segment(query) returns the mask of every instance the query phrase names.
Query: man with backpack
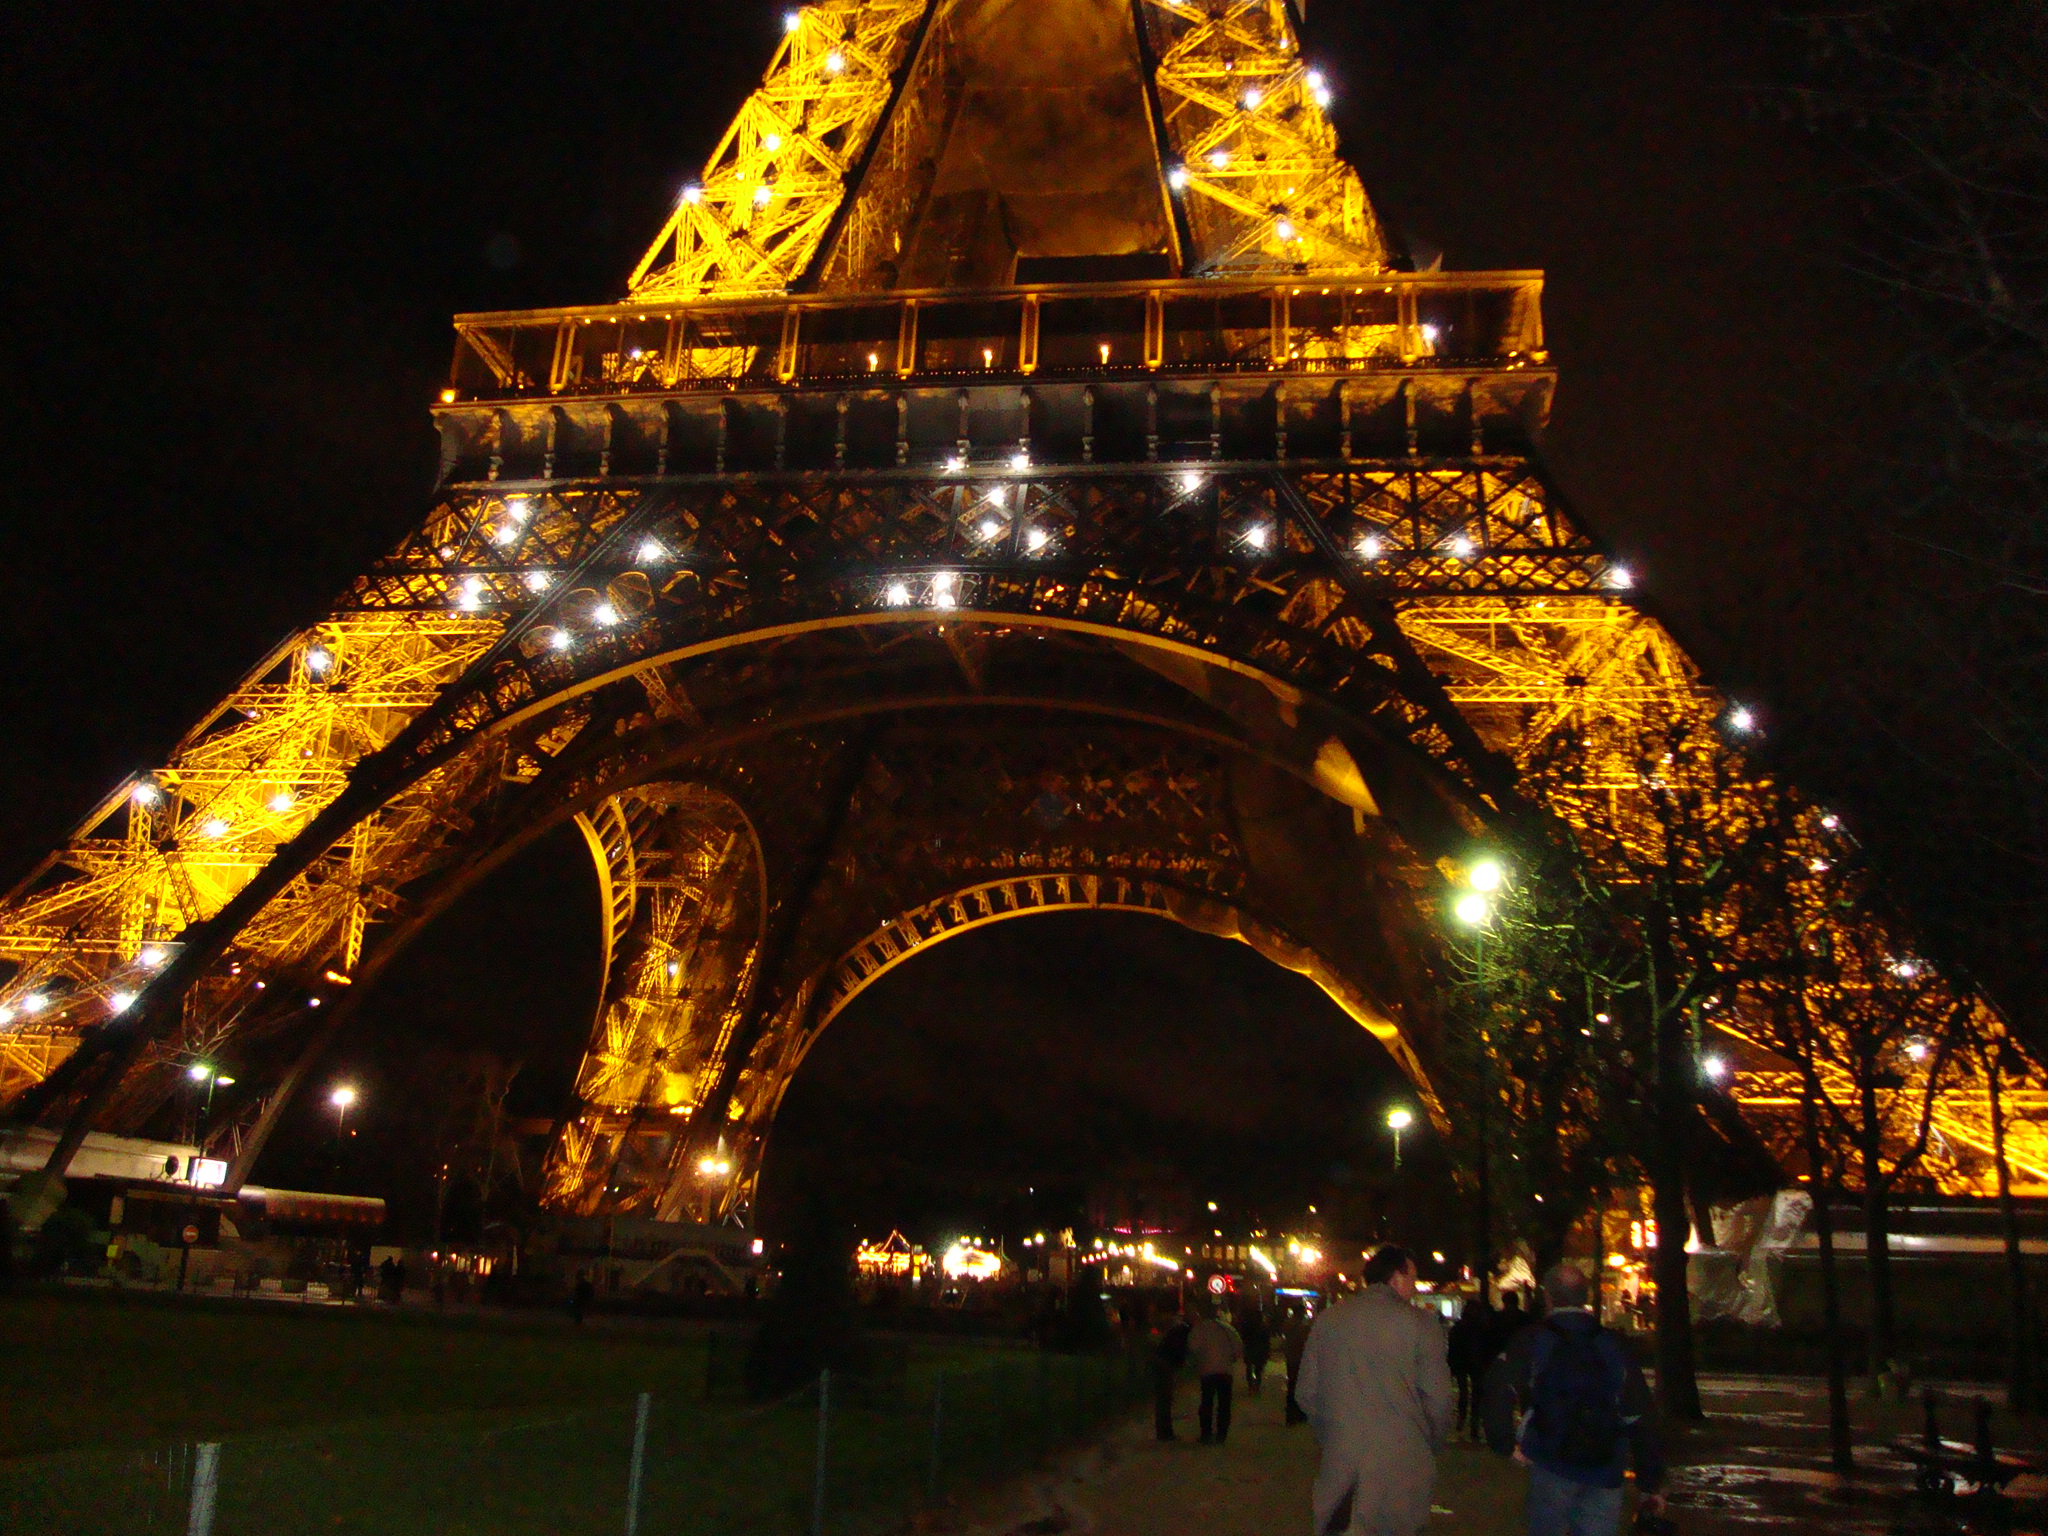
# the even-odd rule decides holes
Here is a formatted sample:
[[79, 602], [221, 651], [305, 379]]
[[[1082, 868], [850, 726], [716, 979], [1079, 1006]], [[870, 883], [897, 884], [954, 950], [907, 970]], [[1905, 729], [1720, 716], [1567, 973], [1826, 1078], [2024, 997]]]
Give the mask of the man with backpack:
[[1544, 1277], [1543, 1288], [1551, 1310], [1542, 1323], [1523, 1327], [1487, 1374], [1484, 1403], [1486, 1435], [1491, 1449], [1529, 1466], [1528, 1536], [1616, 1536], [1620, 1529], [1625, 1475], [1632, 1461], [1645, 1509], [1661, 1515], [1664, 1463], [1656, 1432], [1653, 1403], [1642, 1373], [1615, 1336], [1603, 1329], [1589, 1308], [1590, 1286], [1585, 1274], [1572, 1265], [1558, 1264]]

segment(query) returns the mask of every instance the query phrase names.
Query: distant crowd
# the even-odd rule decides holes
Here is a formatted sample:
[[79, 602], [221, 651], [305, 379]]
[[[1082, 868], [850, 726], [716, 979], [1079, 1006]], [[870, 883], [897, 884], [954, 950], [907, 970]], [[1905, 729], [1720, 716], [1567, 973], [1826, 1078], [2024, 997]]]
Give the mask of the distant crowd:
[[1229, 1311], [1221, 1301], [1163, 1319], [1151, 1340], [1156, 1434], [1175, 1440], [1175, 1385], [1190, 1362], [1199, 1381], [1199, 1443], [1219, 1446], [1228, 1440], [1238, 1368], [1251, 1395], [1259, 1395], [1277, 1339], [1286, 1362], [1286, 1423], [1309, 1423], [1323, 1455], [1313, 1497], [1314, 1536], [1417, 1536], [1428, 1520], [1438, 1457], [1454, 1433], [1480, 1440], [1526, 1469], [1528, 1536], [1614, 1536], [1621, 1528], [1627, 1484], [1634, 1480], [1639, 1530], [1669, 1530], [1660, 1493], [1665, 1468], [1649, 1389], [1633, 1357], [1594, 1314], [1588, 1277], [1575, 1266], [1560, 1263], [1543, 1278], [1541, 1314], [1510, 1291], [1497, 1309], [1483, 1297], [1469, 1303], [1446, 1331], [1434, 1310], [1416, 1304], [1417, 1272], [1412, 1254], [1392, 1245], [1376, 1252], [1365, 1267], [1365, 1289], [1312, 1317], [1304, 1305]]

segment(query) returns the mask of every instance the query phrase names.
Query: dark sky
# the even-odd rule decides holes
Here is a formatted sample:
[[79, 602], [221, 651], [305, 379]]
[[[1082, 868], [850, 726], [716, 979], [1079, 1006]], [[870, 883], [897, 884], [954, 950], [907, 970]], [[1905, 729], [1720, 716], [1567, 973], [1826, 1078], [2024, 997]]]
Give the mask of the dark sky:
[[[691, 1], [159, 6], [20, 0], [0, 20], [0, 82], [13, 124], [4, 176], [7, 322], [0, 330], [7, 450], [0, 505], [8, 599], [0, 607], [0, 866], [18, 872], [118, 777], [151, 760], [279, 634], [302, 622], [423, 513], [433, 460], [426, 407], [448, 362], [451, 312], [614, 299], [677, 186], [703, 158], [774, 47], [780, 5]], [[1750, 0], [1350, 0], [1316, 0], [1308, 43], [1340, 88], [1340, 127], [1393, 226], [1455, 267], [1546, 267], [1550, 337], [1563, 374], [1552, 452], [1570, 494], [1646, 575], [1652, 597], [1735, 679], [1778, 678], [1796, 696], [1803, 569], [1784, 554], [1810, 465], [1834, 451], [1860, 380], [1865, 320], [1827, 264], [1829, 212], [1806, 142], [1755, 106], [1768, 7]], [[945, 1030], [1061, 1013], [1089, 999], [1109, 938], [1040, 946], [1028, 924], [904, 975], [906, 1039], [930, 1053]], [[1174, 1016], [1205, 969], [1148, 938], [1135, 1018]], [[1009, 963], [1027, 952], [1041, 965], [975, 1019], [954, 1005], [965, 955]], [[834, 1079], [798, 1091], [824, 1124], [877, 1058], [832, 1041], [819, 1063]], [[1225, 1064], [1259, 985], [1234, 955], [1208, 1049]], [[1076, 1069], [1059, 1090], [1130, 1100], [1128, 1077]], [[1269, 1011], [1295, 1008], [1296, 983], [1274, 975]], [[1316, 1055], [1308, 1025], [1288, 1049]]]

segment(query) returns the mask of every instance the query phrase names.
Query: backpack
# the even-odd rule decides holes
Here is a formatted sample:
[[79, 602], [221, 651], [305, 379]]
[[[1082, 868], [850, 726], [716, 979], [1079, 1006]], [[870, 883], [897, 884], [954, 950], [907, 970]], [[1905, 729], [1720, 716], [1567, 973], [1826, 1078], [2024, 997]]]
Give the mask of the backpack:
[[1566, 1329], [1552, 1322], [1538, 1342], [1535, 1355], [1530, 1435], [1537, 1452], [1566, 1466], [1590, 1470], [1610, 1465], [1626, 1432], [1620, 1405], [1626, 1370], [1611, 1339], [1602, 1328]]

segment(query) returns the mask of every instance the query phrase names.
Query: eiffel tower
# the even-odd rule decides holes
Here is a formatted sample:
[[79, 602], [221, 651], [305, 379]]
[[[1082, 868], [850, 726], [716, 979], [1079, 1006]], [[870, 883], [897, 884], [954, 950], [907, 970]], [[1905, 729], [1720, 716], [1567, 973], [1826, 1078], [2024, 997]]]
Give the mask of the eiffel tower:
[[1513, 810], [1532, 743], [1673, 704], [1719, 707], [1669, 633], [1634, 603], [1630, 576], [1569, 512], [1536, 456], [1555, 381], [1544, 341], [1540, 273], [1414, 271], [1388, 238], [1329, 121], [1330, 88], [1303, 53], [1289, 0], [818, 0], [793, 11], [765, 76], [611, 305], [457, 317], [454, 371], [439, 401], [440, 486], [419, 529], [247, 673], [162, 764], [116, 787], [0, 908], [0, 1086], [16, 1118], [62, 1126], [48, 1169], [60, 1175], [88, 1129], [146, 1128], [195, 1057], [254, 1060], [203, 1131], [240, 1187], [287, 1104], [384, 970], [437, 916], [535, 838], [572, 820], [587, 839], [602, 893], [606, 980], [574, 1095], [548, 1155], [545, 1201], [563, 1211], [745, 1220], [779, 1102], [821, 1031], [876, 977], [956, 933], [1041, 912], [1135, 911], [1240, 940], [1314, 981], [1394, 1055], [1434, 1113], [1442, 1027], [1432, 989], [1446, 866]]

